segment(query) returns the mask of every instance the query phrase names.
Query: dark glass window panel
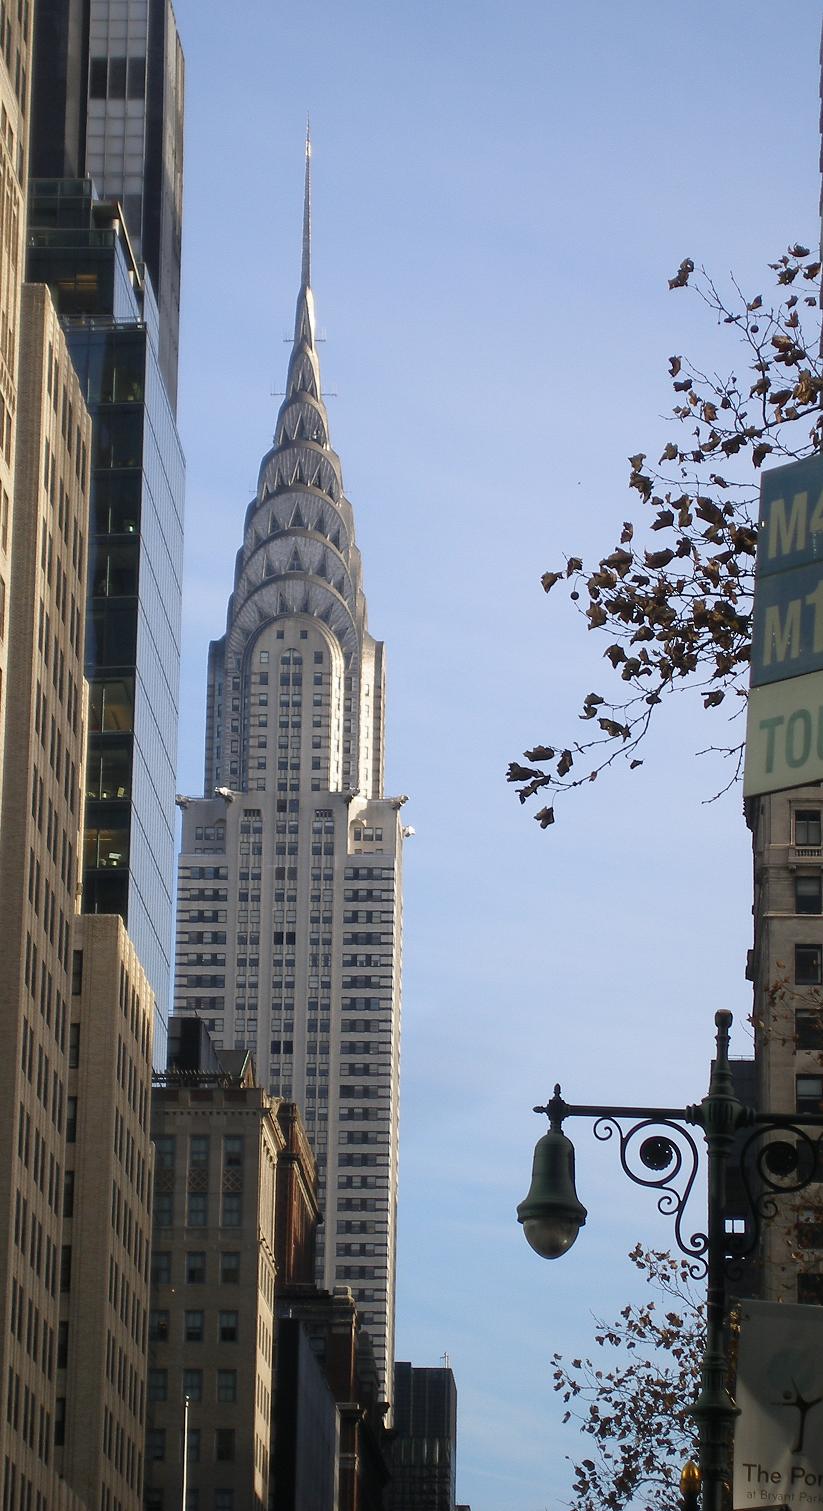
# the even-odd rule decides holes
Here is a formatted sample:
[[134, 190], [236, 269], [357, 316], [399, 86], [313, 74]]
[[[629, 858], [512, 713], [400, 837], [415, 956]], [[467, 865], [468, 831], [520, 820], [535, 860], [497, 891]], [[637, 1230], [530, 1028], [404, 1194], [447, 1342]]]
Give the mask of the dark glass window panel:
[[820, 914], [823, 909], [823, 887], [821, 883], [821, 872], [800, 872], [795, 877], [795, 911], [799, 914]]
[[240, 1251], [221, 1252], [220, 1261], [220, 1278], [222, 1283], [239, 1283], [240, 1275]]
[[92, 507], [95, 533], [100, 534], [119, 534], [136, 535], [139, 531], [141, 507], [142, 477], [138, 472], [114, 477], [106, 473], [97, 473], [92, 479]]
[[129, 827], [86, 828], [84, 836], [84, 863], [86, 867], [94, 869], [103, 868], [123, 868], [128, 866], [129, 844]]
[[92, 575], [92, 595], [99, 597], [135, 596], [138, 588], [138, 545], [136, 541], [103, 548], [99, 545], [95, 551]]
[[189, 1251], [186, 1256], [186, 1279], [189, 1284], [201, 1284], [206, 1282], [206, 1256], [204, 1251]]
[[167, 1342], [169, 1335], [169, 1310], [154, 1310], [150, 1311], [149, 1322], [149, 1341], [154, 1342]]
[[133, 727], [134, 701], [134, 685], [133, 678], [120, 678], [103, 681], [95, 680], [90, 684], [89, 709], [89, 723], [91, 731], [131, 731]]
[[175, 1137], [171, 1135], [162, 1135], [155, 1138], [156, 1164], [156, 1170], [173, 1170], [175, 1162]]
[[189, 1163], [191, 1167], [203, 1168], [208, 1166], [209, 1158], [209, 1137], [204, 1135], [194, 1135], [190, 1137], [189, 1152]]
[[87, 618], [87, 638], [86, 645], [87, 665], [92, 665], [98, 673], [104, 668], [132, 666], [136, 658], [137, 630], [137, 600], [133, 597], [125, 600], [97, 600]]
[[219, 1461], [232, 1461], [235, 1456], [235, 1430], [231, 1428], [216, 1428], [215, 1433], [215, 1458]]
[[812, 810], [796, 810], [794, 817], [794, 837], [796, 846], [821, 847], [821, 809]]
[[120, 915], [127, 921], [128, 887], [128, 870], [87, 873], [83, 884], [83, 908], [85, 912], [95, 914]]
[[95, 449], [94, 466], [102, 468], [140, 468], [142, 456], [142, 443], [143, 417], [141, 408], [100, 411], [94, 431]]
[[188, 1197], [187, 1224], [191, 1227], [207, 1226], [208, 1216], [208, 1198], [207, 1193], [199, 1192], [189, 1192]]
[[126, 95], [126, 78], [127, 70], [125, 57], [110, 57], [109, 62], [108, 91], [108, 98], [124, 99]]
[[820, 984], [822, 979], [823, 963], [823, 947], [816, 944], [797, 944], [795, 948], [795, 984]]
[[797, 1301], [804, 1304], [823, 1304], [823, 1274], [799, 1274], [797, 1280]]
[[820, 1113], [823, 1109], [823, 1077], [816, 1075], [797, 1075], [796, 1080], [796, 1108], [798, 1112]]
[[145, 91], [145, 79], [146, 71], [144, 58], [129, 58], [127, 74], [128, 82], [128, 98], [133, 99], [143, 98]]
[[154, 1250], [152, 1254], [151, 1269], [152, 1284], [169, 1284], [171, 1279], [171, 1252]]
[[819, 1009], [798, 1009], [796, 1013], [796, 1046], [798, 1050], [818, 1050], [823, 1049], [823, 1008]]
[[202, 1310], [186, 1310], [184, 1316], [184, 1336], [186, 1343], [203, 1341], [204, 1327], [204, 1314]]
[[202, 1369], [184, 1369], [183, 1374], [183, 1394], [188, 1397], [191, 1402], [198, 1402], [202, 1400], [203, 1376]]
[[105, 99], [107, 90], [107, 57], [97, 57], [90, 60], [89, 75], [89, 93], [91, 99]]
[[131, 742], [125, 743], [112, 739], [99, 748], [90, 751], [86, 771], [86, 793], [88, 798], [105, 800], [128, 799], [131, 791]]
[[797, 1225], [797, 1239], [799, 1247], [818, 1249], [823, 1248], [823, 1219], [818, 1216], [812, 1216], [808, 1220], [800, 1219]]

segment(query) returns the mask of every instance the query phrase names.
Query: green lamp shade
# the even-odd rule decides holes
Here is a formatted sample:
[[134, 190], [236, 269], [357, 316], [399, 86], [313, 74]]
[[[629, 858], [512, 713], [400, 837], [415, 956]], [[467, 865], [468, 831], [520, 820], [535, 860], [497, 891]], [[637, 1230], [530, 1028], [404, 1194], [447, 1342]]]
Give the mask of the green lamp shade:
[[585, 1223], [587, 1211], [577, 1198], [574, 1176], [574, 1147], [560, 1128], [552, 1129], [539, 1140], [535, 1148], [530, 1191], [517, 1208], [517, 1216], [529, 1245], [543, 1258], [555, 1258], [566, 1252], [576, 1240], [579, 1230]]

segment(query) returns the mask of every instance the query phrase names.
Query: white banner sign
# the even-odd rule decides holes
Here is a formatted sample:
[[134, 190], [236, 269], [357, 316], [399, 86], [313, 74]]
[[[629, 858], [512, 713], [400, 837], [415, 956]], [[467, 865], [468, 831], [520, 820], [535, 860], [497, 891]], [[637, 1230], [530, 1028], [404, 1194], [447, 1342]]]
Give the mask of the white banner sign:
[[803, 1511], [823, 1510], [823, 1307], [744, 1301], [739, 1304], [741, 1317], [736, 1399], [740, 1412], [735, 1431], [733, 1504], [737, 1511], [752, 1505], [788, 1506]]

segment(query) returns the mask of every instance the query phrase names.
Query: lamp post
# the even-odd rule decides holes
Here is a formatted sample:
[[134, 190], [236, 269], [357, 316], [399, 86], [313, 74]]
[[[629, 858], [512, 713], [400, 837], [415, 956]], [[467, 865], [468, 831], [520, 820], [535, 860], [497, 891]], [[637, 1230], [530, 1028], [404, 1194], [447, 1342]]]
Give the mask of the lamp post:
[[[823, 1115], [759, 1112], [741, 1102], [734, 1091], [728, 1055], [731, 1012], [716, 1012], [716, 1048], [708, 1092], [699, 1103], [682, 1108], [567, 1105], [557, 1084], [549, 1104], [533, 1109], [549, 1116], [550, 1126], [535, 1148], [531, 1189], [516, 1211], [528, 1242], [542, 1258], [557, 1258], [572, 1246], [588, 1215], [575, 1190], [574, 1148], [562, 1125], [570, 1116], [593, 1119], [595, 1136], [604, 1142], [617, 1137], [621, 1167], [631, 1181], [658, 1193], [657, 1209], [673, 1218], [676, 1244], [687, 1257], [692, 1278], [705, 1278], [707, 1286], [706, 1335], [699, 1396], [690, 1411], [698, 1423], [702, 1511], [722, 1511], [724, 1488], [730, 1477], [729, 1452], [732, 1429], [738, 1410], [728, 1393], [725, 1327], [729, 1273], [756, 1250], [762, 1221], [776, 1215], [776, 1198], [800, 1192], [814, 1179], [819, 1168], [820, 1138], [810, 1138], [807, 1128], [823, 1129]], [[750, 1229], [741, 1245], [732, 1247], [725, 1230], [727, 1172], [731, 1160], [742, 1178], [751, 1216]], [[687, 1235], [683, 1218], [700, 1167], [699, 1147], [689, 1128], [702, 1129], [707, 1159], [707, 1215], [705, 1231]]]

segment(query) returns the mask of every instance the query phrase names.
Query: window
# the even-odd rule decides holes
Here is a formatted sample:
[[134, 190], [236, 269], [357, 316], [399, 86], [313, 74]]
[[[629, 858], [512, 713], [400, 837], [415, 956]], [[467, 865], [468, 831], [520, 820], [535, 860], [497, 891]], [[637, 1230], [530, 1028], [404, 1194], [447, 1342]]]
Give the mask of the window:
[[200, 1402], [202, 1398], [203, 1373], [201, 1369], [184, 1369], [183, 1374], [183, 1395], [193, 1402]]
[[168, 1399], [168, 1373], [166, 1369], [148, 1369], [148, 1400], [154, 1402], [162, 1402]]
[[233, 1461], [235, 1456], [235, 1430], [230, 1428], [216, 1428], [215, 1433], [215, 1457], [217, 1461]]
[[236, 1251], [220, 1253], [220, 1278], [222, 1283], [239, 1283], [240, 1273], [240, 1253]]
[[189, 1427], [188, 1433], [187, 1452], [188, 1461], [196, 1463], [200, 1461], [200, 1455], [201, 1433], [199, 1428], [193, 1428]]
[[188, 1192], [188, 1211], [187, 1222], [189, 1227], [202, 1227], [207, 1225], [208, 1213], [208, 1197], [206, 1192]]
[[218, 1332], [218, 1338], [221, 1343], [230, 1342], [236, 1342], [238, 1338], [238, 1312], [235, 1310], [219, 1311]]
[[222, 1226], [241, 1226], [241, 1193], [224, 1193], [222, 1200]]
[[797, 847], [820, 847], [822, 842], [821, 827], [821, 809], [812, 810], [796, 810], [794, 816], [794, 842]]
[[821, 887], [821, 872], [800, 872], [795, 877], [795, 913], [800, 914], [820, 914], [823, 909], [823, 891]]
[[190, 1284], [201, 1284], [206, 1282], [206, 1257], [205, 1252], [191, 1251], [186, 1254], [186, 1281]]
[[93, 99], [105, 99], [107, 90], [107, 57], [91, 58], [89, 69], [89, 96]]
[[189, 1343], [202, 1341], [204, 1329], [204, 1314], [202, 1310], [185, 1310], [185, 1341]]
[[[200, 1511], [200, 1497], [199, 1488], [195, 1487], [187, 1487], [186, 1496], [186, 1504], [185, 1511]], [[198, 1432], [198, 1440], [199, 1438], [199, 1430]]]
[[76, 1141], [77, 1118], [77, 1096], [68, 1096], [67, 1101], [66, 1134], [66, 1139], [68, 1143], [72, 1143]]
[[154, 1224], [156, 1228], [171, 1227], [173, 1219], [173, 1198], [171, 1193], [156, 1192], [155, 1196], [154, 1209]]
[[797, 1075], [796, 1080], [796, 1111], [801, 1112], [820, 1113], [823, 1108], [823, 1076], [817, 1075]]
[[173, 1170], [175, 1161], [175, 1138], [171, 1136], [160, 1136], [155, 1139], [156, 1159], [156, 1169]]
[[171, 1253], [167, 1251], [152, 1251], [151, 1278], [153, 1284], [169, 1284], [171, 1279]]
[[241, 1169], [243, 1161], [243, 1136], [226, 1136], [223, 1141], [224, 1169]]
[[189, 1168], [207, 1168], [209, 1157], [209, 1137], [202, 1135], [198, 1135], [190, 1137], [189, 1152]]
[[823, 1012], [819, 1009], [798, 1009], [795, 1017], [796, 1031], [796, 1046], [798, 1050], [818, 1050], [823, 1049]]
[[169, 1335], [169, 1311], [154, 1309], [149, 1313], [149, 1342], [167, 1342]]
[[823, 977], [823, 946], [815, 944], [797, 944], [795, 948], [795, 984], [814, 985], [821, 984]]
[[802, 1274], [797, 1277], [797, 1299], [799, 1303], [823, 1305], [823, 1274]]
[[234, 1511], [234, 1493], [232, 1489], [217, 1489], [215, 1492], [215, 1511]]
[[149, 1461], [159, 1462], [165, 1460], [166, 1441], [165, 1429], [149, 1428], [146, 1435], [146, 1456]]
[[[70, 1068], [77, 1068], [79, 1064], [80, 1030], [80, 1023], [71, 1023], [69, 1031], [69, 1056], [68, 1063]], [[82, 960], [82, 952], [74, 952], [81, 954]]]
[[219, 1369], [217, 1373], [217, 1402], [237, 1402], [237, 1372], [233, 1370]]
[[66, 1170], [64, 1174], [63, 1203], [63, 1216], [69, 1218], [73, 1216], [74, 1210], [75, 1172], [72, 1170]]

